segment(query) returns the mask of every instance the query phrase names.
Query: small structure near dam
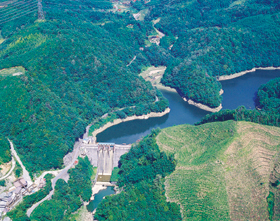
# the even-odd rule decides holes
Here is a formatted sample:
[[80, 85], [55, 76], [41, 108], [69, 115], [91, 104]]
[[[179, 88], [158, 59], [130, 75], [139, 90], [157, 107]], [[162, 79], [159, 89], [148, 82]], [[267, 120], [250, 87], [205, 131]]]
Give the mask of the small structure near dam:
[[92, 166], [97, 167], [97, 182], [109, 182], [114, 167], [117, 167], [121, 156], [126, 153], [130, 150], [131, 146], [130, 144], [128, 145], [125, 144], [121, 145], [113, 143], [95, 143], [93, 139], [90, 137], [88, 138], [83, 140], [82, 145], [80, 149], [80, 155], [83, 156], [88, 156], [89, 159], [92, 165]]

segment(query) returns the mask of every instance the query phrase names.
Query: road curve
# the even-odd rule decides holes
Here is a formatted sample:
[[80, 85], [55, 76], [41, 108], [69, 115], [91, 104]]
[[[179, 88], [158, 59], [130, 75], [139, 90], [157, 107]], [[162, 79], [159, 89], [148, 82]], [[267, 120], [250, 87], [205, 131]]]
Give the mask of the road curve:
[[74, 146], [74, 148], [73, 152], [74, 152], [72, 160], [70, 164], [63, 169], [61, 171], [56, 177], [51, 180], [52, 184], [52, 189], [48, 195], [40, 201], [36, 203], [30, 208], [27, 211], [27, 216], [30, 217], [31, 213], [42, 203], [46, 200], [50, 200], [52, 196], [54, 193], [55, 185], [58, 179], [61, 179], [68, 171], [72, 166], [77, 158], [79, 154], [79, 150], [82, 142], [76, 142]]
[[22, 168], [23, 172], [22, 178], [23, 177], [28, 183], [32, 183], [32, 181], [30, 177], [29, 172], [28, 172], [23, 164], [20, 159], [15, 150], [12, 142], [8, 139], [8, 140], [10, 144], [12, 154], [16, 159]]
[[0, 178], [0, 180], [2, 180], [6, 178], [11, 174], [15, 167], [16, 163], [16, 162], [13, 156], [12, 157], [12, 166], [9, 172], [4, 176]]

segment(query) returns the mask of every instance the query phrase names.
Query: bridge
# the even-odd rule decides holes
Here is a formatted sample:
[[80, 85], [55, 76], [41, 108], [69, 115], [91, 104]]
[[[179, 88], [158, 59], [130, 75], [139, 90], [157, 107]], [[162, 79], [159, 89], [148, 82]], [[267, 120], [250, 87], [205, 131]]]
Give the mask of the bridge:
[[111, 177], [112, 173], [114, 167], [118, 167], [118, 163], [120, 159], [121, 156], [126, 153], [130, 150], [131, 146], [129, 143], [129, 145], [123, 144], [123, 145], [112, 143], [95, 143], [93, 139], [90, 137], [88, 138], [83, 140], [80, 150], [80, 155], [84, 157], [86, 156], [88, 157], [90, 161], [92, 166], [97, 167], [97, 182], [109, 182]]

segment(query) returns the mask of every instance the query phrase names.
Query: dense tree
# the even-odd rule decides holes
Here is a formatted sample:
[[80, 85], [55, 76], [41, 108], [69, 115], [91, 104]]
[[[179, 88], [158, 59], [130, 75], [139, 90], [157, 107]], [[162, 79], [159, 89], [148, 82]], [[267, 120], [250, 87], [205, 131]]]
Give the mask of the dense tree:
[[10, 146], [8, 141], [4, 136], [0, 135], [0, 165], [4, 163], [6, 163], [10, 161], [11, 161], [11, 155]]

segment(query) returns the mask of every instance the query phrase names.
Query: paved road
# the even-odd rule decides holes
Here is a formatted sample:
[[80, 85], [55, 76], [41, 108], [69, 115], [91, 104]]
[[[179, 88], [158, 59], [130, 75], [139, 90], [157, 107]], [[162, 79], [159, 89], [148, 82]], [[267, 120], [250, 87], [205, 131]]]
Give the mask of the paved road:
[[23, 172], [22, 178], [23, 177], [28, 183], [32, 183], [32, 181], [30, 177], [28, 172], [23, 164], [20, 159], [15, 150], [12, 142], [8, 139], [8, 140], [10, 144], [12, 154], [16, 159], [22, 168]]
[[29, 218], [34, 209], [46, 200], [50, 200], [54, 192], [56, 181], [57, 183], [57, 180], [62, 178], [66, 175], [68, 171], [72, 166], [77, 158], [79, 154], [79, 150], [81, 145], [81, 142], [76, 142], [74, 146], [73, 155], [72, 161], [71, 162], [68, 166], [61, 170], [61, 171], [56, 177], [51, 180], [52, 184], [52, 189], [48, 195], [43, 199], [35, 204], [30, 208], [27, 211], [27, 215]]
[[0, 180], [2, 180], [6, 178], [11, 174], [15, 167], [16, 163], [16, 162], [13, 156], [12, 157], [12, 166], [9, 172], [4, 176], [0, 178]]

